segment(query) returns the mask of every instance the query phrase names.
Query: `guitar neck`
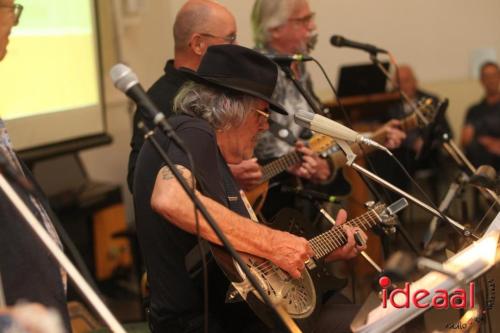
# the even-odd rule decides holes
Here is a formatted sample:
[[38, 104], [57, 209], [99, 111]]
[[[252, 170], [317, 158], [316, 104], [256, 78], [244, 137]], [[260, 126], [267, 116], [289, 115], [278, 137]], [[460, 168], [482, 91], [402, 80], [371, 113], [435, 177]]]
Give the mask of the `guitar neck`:
[[284, 171], [293, 165], [299, 163], [301, 160], [301, 154], [295, 151], [293, 151], [269, 163], [262, 167], [262, 181], [266, 181]]
[[[315, 254], [315, 259], [319, 259], [323, 257], [346, 244], [347, 240], [347, 236], [344, 231], [341, 225], [334, 227], [330, 230], [311, 239], [309, 242]], [[367, 230], [379, 223], [380, 219], [375, 210], [371, 210], [366, 213], [356, 218], [347, 221], [346, 224], [352, 227], [358, 227], [363, 230]]]

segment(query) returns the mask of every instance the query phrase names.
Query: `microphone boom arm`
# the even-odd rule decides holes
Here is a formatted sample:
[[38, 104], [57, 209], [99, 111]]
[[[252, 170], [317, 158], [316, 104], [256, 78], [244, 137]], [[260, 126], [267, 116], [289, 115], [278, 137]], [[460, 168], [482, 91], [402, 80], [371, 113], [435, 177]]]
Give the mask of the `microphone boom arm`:
[[408, 193], [375, 174], [366, 169], [353, 161], [357, 157], [352, 150], [346, 142], [340, 143], [341, 141], [339, 139], [339, 145], [344, 153], [345, 153], [348, 161], [347, 165], [351, 167], [360, 173], [392, 191], [395, 192], [411, 201], [432, 214], [444, 220], [462, 232], [464, 236], [479, 239], [479, 237], [472, 233], [461, 224], [447, 216]]

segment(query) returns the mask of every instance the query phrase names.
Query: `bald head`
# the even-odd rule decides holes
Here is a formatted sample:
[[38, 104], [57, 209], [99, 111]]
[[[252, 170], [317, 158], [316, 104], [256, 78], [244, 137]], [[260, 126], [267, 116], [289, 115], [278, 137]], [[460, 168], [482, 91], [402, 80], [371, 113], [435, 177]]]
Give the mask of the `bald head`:
[[418, 84], [417, 80], [412, 69], [409, 65], [400, 65], [397, 72], [398, 76], [395, 79], [397, 83], [399, 83], [401, 90], [410, 98], [414, 98], [417, 92]]
[[194, 34], [209, 34], [215, 36], [226, 37], [228, 33], [236, 34], [236, 26], [234, 16], [223, 6], [215, 1], [207, 0], [188, 0], [177, 14], [173, 29], [175, 45], [175, 51], [182, 51], [188, 49]]

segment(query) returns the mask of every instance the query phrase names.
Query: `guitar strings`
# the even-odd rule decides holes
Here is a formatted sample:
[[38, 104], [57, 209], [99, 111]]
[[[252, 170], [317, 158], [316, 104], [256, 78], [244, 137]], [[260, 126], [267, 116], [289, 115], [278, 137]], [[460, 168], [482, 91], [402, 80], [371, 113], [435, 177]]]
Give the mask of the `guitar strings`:
[[[344, 245], [347, 239], [345, 233], [342, 231], [341, 226], [337, 226], [322, 234], [314, 238], [309, 241], [313, 247], [321, 247], [317, 249], [323, 256], [336, 249]], [[369, 221], [379, 217], [371, 210], [366, 213], [347, 222], [347, 225], [354, 227], [359, 227], [359, 224], [366, 229], [372, 226]], [[268, 276], [272, 276], [278, 273], [279, 267], [268, 260], [254, 267], [262, 274]], [[326, 238], [327, 234], [334, 236], [330, 239]], [[325, 247], [330, 251], [325, 252]], [[333, 242], [334, 247], [330, 248]], [[336, 239], [338, 243], [334, 243]], [[269, 274], [272, 270], [273, 274]]]
[[[370, 220], [368, 217], [374, 218], [372, 217], [377, 215], [371, 213], [373, 212], [371, 211], [368, 212], [352, 220], [352, 222], [347, 222], [348, 225], [355, 226], [359, 226], [358, 223], [360, 223], [362, 227], [366, 228], [371, 227]], [[341, 247], [346, 240], [346, 235], [342, 232], [341, 228], [333, 228], [327, 233], [331, 233], [340, 238], [340, 244], [336, 243], [334, 238], [330, 242], [327, 238], [326, 242], [328, 242], [326, 247], [328, 251], [334, 250], [336, 248], [331, 248], [331, 242], [332, 242], [337, 246]], [[314, 238], [310, 241], [319, 240], [319, 246], [322, 246], [321, 242], [325, 244], [325, 240], [321, 238], [326, 238], [325, 233]], [[324, 255], [329, 252], [325, 252], [324, 245], [323, 248], [317, 249]], [[364, 222], [368, 225], [366, 227]], [[339, 242], [338, 238], [336, 242]]]
[[[341, 247], [346, 240], [346, 236], [342, 231], [340, 225], [328, 231], [323, 234], [313, 238], [309, 241], [314, 248], [316, 248], [316, 252], [320, 252], [322, 257], [336, 248]], [[262, 274], [266, 274], [275, 269], [276, 265], [271, 262], [267, 261], [255, 267], [260, 270]], [[347, 222], [348, 225], [353, 226], [358, 226], [359, 222], [363, 227], [364, 225], [362, 218], [364, 219], [364, 215]], [[368, 211], [365, 215], [370, 215], [371, 211]], [[334, 236], [330, 239], [325, 236]], [[331, 247], [331, 243], [333, 243], [335, 247]], [[328, 251], [324, 251], [326, 247]], [[368, 221], [368, 227], [370, 224]]]
[[[311, 245], [321, 252], [322, 256], [329, 252], [324, 252], [325, 244], [329, 250], [334, 250], [336, 245], [337, 246], [341, 247], [346, 240], [346, 236], [340, 228], [332, 228], [331, 230], [325, 233], [310, 240]], [[370, 219], [369, 216], [373, 220], [377, 215], [369, 211], [369, 212], [347, 222], [348, 225], [353, 226], [359, 226], [358, 223], [363, 227], [367, 228], [364, 222], [366, 222], [367, 227], [371, 227]], [[275, 270], [280, 269], [276, 265], [269, 261], [267, 261], [255, 267], [260, 270], [262, 274], [267, 275], [271, 270]], [[325, 237], [327, 233], [335, 236], [341, 239], [339, 240], [334, 237], [330, 240]], [[329, 243], [331, 245], [332, 241], [335, 247], [330, 249]], [[339, 243], [334, 242], [336, 239]]]
[[292, 165], [300, 161], [301, 160], [299, 154], [296, 152], [292, 152], [268, 164], [263, 167], [263, 175], [262, 179], [267, 180], [280, 173], [287, 168]]

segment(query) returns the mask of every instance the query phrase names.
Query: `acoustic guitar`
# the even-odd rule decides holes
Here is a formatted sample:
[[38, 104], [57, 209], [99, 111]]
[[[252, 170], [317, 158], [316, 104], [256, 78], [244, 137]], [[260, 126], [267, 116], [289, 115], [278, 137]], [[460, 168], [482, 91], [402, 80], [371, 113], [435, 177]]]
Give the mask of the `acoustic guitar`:
[[[335, 188], [335, 193], [329, 193], [340, 197], [349, 195], [351, 191], [351, 185], [344, 177], [342, 172], [338, 172], [348, 163], [345, 155], [340, 149], [333, 138], [320, 134], [314, 134], [312, 138], [308, 140], [308, 147], [313, 151], [323, 157], [331, 159], [333, 166], [332, 173], [338, 173], [328, 188]], [[300, 153], [293, 151], [261, 167], [263, 175], [260, 184], [253, 189], [245, 193], [254, 210], [259, 213], [266, 199], [269, 186], [269, 180], [294, 165], [301, 162], [302, 158]], [[415, 128], [423, 128], [426, 124], [418, 118], [416, 114], [413, 113], [400, 120], [402, 131], [408, 131]], [[430, 99], [425, 99], [418, 103], [417, 107], [428, 122], [432, 121], [436, 113], [436, 111]], [[362, 147], [358, 144], [351, 144], [351, 148], [355, 154], [368, 153], [375, 151], [374, 146], [364, 146]], [[376, 131], [367, 137], [381, 144], [385, 142], [387, 135], [386, 131]]]
[[[261, 286], [275, 304], [279, 304], [284, 309], [303, 331], [307, 332], [311, 330], [315, 318], [321, 308], [322, 296], [326, 291], [338, 289], [339, 285], [332, 284], [331, 274], [324, 264], [324, 259], [328, 254], [344, 245], [347, 241], [347, 237], [341, 224], [308, 240], [314, 252], [314, 257], [306, 262], [306, 267], [300, 278], [294, 279], [287, 273], [271, 262], [245, 253], [241, 254], [248, 267], [258, 280]], [[269, 326], [274, 327], [276, 323], [274, 314], [260, 298], [239, 266], [222, 247], [210, 244], [215, 259], [230, 281], [232, 285], [227, 294], [227, 302], [245, 300], [256, 314]], [[366, 213], [346, 222], [347, 225], [365, 230], [370, 229], [376, 225], [390, 228], [394, 228], [395, 222], [395, 214], [405, 206], [400, 203], [401, 199], [388, 207], [382, 203], [373, 204]], [[271, 225], [272, 228], [304, 235], [300, 229], [306, 224], [303, 216], [297, 211], [286, 207], [278, 213]]]

